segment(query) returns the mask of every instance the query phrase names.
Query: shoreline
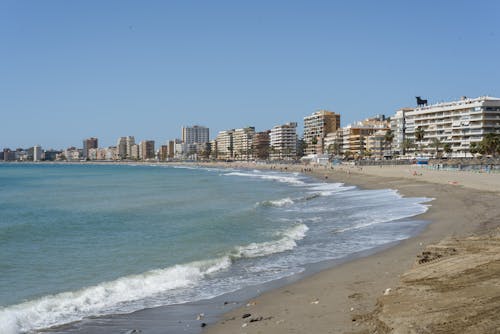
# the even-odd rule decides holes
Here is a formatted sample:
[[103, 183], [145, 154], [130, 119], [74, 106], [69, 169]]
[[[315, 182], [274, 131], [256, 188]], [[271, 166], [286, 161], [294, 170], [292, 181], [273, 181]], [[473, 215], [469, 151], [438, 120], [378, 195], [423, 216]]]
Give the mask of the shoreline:
[[[400, 283], [401, 276], [414, 265], [418, 254], [423, 252], [427, 246], [451, 237], [464, 237], [474, 233], [482, 235], [500, 225], [500, 210], [494, 206], [498, 200], [497, 176], [490, 189], [476, 189], [459, 186], [455, 183], [441, 182], [437, 183], [426, 180], [412, 180], [410, 172], [407, 178], [399, 176], [391, 177], [365, 174], [353, 168], [328, 170], [321, 167], [312, 170], [310, 174], [321, 179], [355, 185], [365, 189], [394, 188], [402, 195], [409, 197], [434, 197], [429, 210], [415, 218], [431, 221], [423, 231], [414, 237], [402, 241], [394, 246], [371, 255], [350, 261], [314, 274], [299, 281], [262, 294], [252, 300], [249, 307], [238, 308], [225, 314], [216, 324], [208, 327], [203, 333], [306, 333], [310, 332], [327, 333], [367, 333], [374, 328], [368, 321], [360, 321], [363, 317], [375, 311], [378, 298], [391, 289], [395, 289]], [[264, 319], [259, 321], [250, 322], [241, 317], [246, 313], [252, 314], [250, 319]], [[305, 166], [293, 166], [285, 171], [297, 171]], [[449, 172], [437, 171], [443, 176], [449, 176]], [[258, 170], [260, 166], [248, 166]]]
[[[322, 180], [345, 183], [365, 189], [393, 188], [406, 197], [434, 197], [429, 211], [413, 218], [431, 221], [421, 232], [408, 239], [366, 252], [337, 261], [327, 261], [300, 274], [210, 299], [178, 305], [172, 305], [138, 311], [130, 314], [106, 316], [82, 321], [85, 333], [127, 332], [119, 329], [141, 329], [142, 333], [185, 332], [194, 333], [202, 331], [200, 324], [205, 321], [208, 325], [202, 333], [289, 333], [326, 332], [362, 333], [368, 326], [353, 318], [374, 311], [377, 298], [388, 288], [393, 288], [398, 284], [400, 276], [415, 262], [416, 256], [428, 244], [436, 242], [453, 232], [457, 237], [486, 229], [480, 222], [470, 225], [460, 218], [464, 213], [457, 212], [443, 222], [442, 217], [463, 200], [467, 191], [471, 197], [486, 196], [488, 201], [496, 197], [497, 193], [466, 189], [449, 184], [435, 184], [397, 177], [383, 177], [359, 174], [354, 168], [330, 170], [320, 167], [304, 173]], [[236, 164], [190, 164], [184, 165], [209, 167], [264, 169], [273, 169], [272, 165]], [[74, 323], [44, 331], [54, 333], [66, 333], [75, 331]], [[277, 165], [283, 168], [282, 172], [300, 172], [304, 165]], [[452, 198], [441, 202], [440, 197], [428, 193], [447, 194]], [[203, 312], [206, 316], [200, 321], [196, 320], [196, 315]], [[245, 313], [252, 314], [247, 320], [240, 317]], [[461, 223], [456, 226], [453, 216]], [[177, 316], [182, 321], [173, 321]], [[259, 320], [250, 323], [249, 319]], [[227, 299], [232, 304], [226, 305]]]

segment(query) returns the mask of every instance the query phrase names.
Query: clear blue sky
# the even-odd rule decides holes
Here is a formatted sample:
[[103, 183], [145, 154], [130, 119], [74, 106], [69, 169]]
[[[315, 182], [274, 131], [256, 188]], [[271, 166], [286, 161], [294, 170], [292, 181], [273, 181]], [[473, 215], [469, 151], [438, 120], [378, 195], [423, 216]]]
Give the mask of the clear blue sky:
[[474, 97], [482, 95], [500, 96], [500, 1], [144, 1], [76, 1], [54, 0], [36, 1], [2, 0], [0, 7], [0, 147], [28, 147], [39, 143], [45, 148], [63, 148], [73, 145], [81, 147], [83, 138], [97, 136], [101, 146], [115, 145], [118, 136], [134, 135], [136, 140], [153, 139], [159, 144], [179, 136], [181, 125], [208, 125], [213, 138], [218, 130], [254, 125], [258, 132], [289, 121], [302, 122], [303, 117], [322, 107], [340, 113], [342, 125], [379, 113], [390, 115], [398, 108], [415, 105], [414, 96], [419, 95], [433, 102], [455, 99], [463, 95]]

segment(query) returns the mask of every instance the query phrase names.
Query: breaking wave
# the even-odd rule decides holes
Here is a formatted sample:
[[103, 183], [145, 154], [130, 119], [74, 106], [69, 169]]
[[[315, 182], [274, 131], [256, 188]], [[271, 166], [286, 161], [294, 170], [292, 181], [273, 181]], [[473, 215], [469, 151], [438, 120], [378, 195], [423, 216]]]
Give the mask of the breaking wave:
[[18, 334], [80, 320], [86, 317], [95, 316], [119, 312], [131, 312], [144, 307], [140, 302], [146, 298], [154, 297], [171, 290], [193, 286], [209, 275], [230, 267], [232, 262], [239, 259], [260, 257], [291, 250], [297, 246], [297, 241], [304, 238], [308, 228], [305, 224], [301, 224], [279, 233], [279, 240], [257, 243], [253, 243], [243, 246], [238, 246], [227, 255], [211, 260], [193, 262], [174, 266], [163, 269], [152, 270], [141, 274], [127, 276], [75, 291], [65, 292], [40, 298], [0, 309], [0, 334]]

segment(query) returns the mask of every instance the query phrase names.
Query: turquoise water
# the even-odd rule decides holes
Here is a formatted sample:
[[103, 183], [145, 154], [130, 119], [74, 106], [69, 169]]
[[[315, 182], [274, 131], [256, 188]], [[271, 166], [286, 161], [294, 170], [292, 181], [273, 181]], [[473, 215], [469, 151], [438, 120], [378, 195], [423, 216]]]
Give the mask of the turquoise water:
[[34, 165], [0, 164], [0, 333], [19, 333], [70, 322], [90, 316], [134, 311], [145, 308], [208, 298], [243, 287], [273, 280], [301, 272], [306, 264], [342, 257], [411, 236], [423, 223], [410, 217], [426, 211], [426, 198], [403, 198], [393, 190], [362, 190], [337, 183], [322, 183], [302, 175], [266, 171], [177, 168], [158, 165], [147, 166], [103, 165]]

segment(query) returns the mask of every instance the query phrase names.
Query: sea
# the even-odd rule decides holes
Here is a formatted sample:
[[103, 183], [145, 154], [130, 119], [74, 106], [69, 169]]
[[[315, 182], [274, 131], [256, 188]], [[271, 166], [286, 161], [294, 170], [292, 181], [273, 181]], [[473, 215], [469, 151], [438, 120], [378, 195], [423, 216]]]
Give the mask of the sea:
[[164, 165], [12, 164], [0, 164], [0, 334], [27, 333], [92, 317], [133, 312], [153, 307], [185, 303], [212, 298], [229, 292], [299, 274], [309, 264], [348, 257], [352, 254], [406, 239], [417, 233], [427, 223], [415, 217], [428, 209], [428, 198], [403, 197], [394, 189], [365, 190], [354, 186], [333, 182], [327, 183], [307, 175], [265, 170], [208, 168]]

